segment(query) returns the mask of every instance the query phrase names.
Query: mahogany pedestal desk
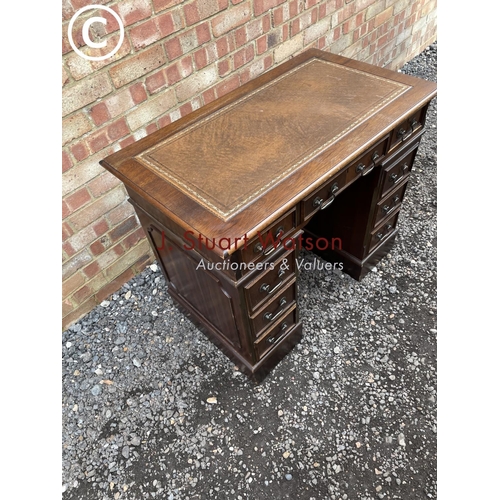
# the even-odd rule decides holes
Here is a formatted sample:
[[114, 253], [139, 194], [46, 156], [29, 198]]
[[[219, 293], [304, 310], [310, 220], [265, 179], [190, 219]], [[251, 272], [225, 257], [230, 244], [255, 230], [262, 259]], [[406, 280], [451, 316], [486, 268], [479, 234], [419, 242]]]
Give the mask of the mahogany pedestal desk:
[[311, 249], [330, 262], [342, 262], [343, 270], [359, 281], [390, 249], [398, 232], [397, 221], [412, 165], [424, 129], [427, 106], [436, 93], [436, 84], [318, 50], [310, 49], [237, 89], [101, 161], [103, 166], [123, 181], [167, 281], [169, 294], [201, 329], [245, 373], [260, 382], [303, 336], [297, 303], [297, 254], [300, 246]]

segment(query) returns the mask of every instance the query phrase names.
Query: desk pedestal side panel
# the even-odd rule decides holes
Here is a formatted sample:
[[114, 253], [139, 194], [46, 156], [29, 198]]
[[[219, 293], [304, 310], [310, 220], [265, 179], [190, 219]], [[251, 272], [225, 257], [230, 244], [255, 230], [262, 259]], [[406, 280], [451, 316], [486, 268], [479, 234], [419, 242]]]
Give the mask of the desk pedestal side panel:
[[[393, 247], [398, 230], [396, 225], [401, 203], [403, 199], [407, 182], [416, 156], [423, 129], [409, 141], [402, 144], [397, 148], [393, 148], [387, 158], [367, 175], [359, 179], [338, 196], [328, 208], [317, 213], [305, 228], [305, 233], [315, 241], [314, 252], [326, 260], [332, 262], [343, 262], [343, 271], [360, 281]], [[321, 239], [341, 241], [341, 246], [329, 247], [323, 250], [318, 242]]]
[[[211, 271], [199, 265], [203, 261], [208, 268], [208, 263], [197, 251], [184, 249], [175, 234], [156, 220], [139, 206], [134, 204], [137, 213], [168, 284], [168, 293], [180, 308], [204, 334], [232, 360], [240, 370], [257, 382], [261, 381], [302, 338], [302, 325], [300, 321], [288, 322], [286, 332], [262, 355], [262, 344], [266, 339], [255, 342], [254, 335], [246, 309], [245, 281], [241, 284], [230, 279], [221, 271]], [[268, 334], [272, 334], [276, 326], [272, 325]], [[296, 296], [296, 284], [292, 283], [294, 290], [293, 295]], [[294, 316], [298, 318], [298, 311], [294, 310]], [[282, 252], [275, 257], [280, 258]]]

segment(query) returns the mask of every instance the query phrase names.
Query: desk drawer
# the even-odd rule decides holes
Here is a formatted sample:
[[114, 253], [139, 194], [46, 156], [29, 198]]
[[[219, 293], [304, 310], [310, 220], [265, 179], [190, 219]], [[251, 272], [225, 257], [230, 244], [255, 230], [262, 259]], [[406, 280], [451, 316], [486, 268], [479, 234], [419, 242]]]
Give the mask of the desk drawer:
[[262, 260], [280, 248], [282, 243], [276, 244], [276, 249], [273, 244], [290, 235], [296, 227], [296, 209], [295, 208], [280, 218], [265, 230], [260, 232], [260, 236], [253, 237], [241, 251], [241, 258], [244, 263], [256, 262]]
[[399, 146], [410, 141], [416, 134], [416, 133], [422, 129], [425, 121], [426, 108], [423, 108], [414, 113], [407, 119], [399, 123], [392, 131], [390, 136], [388, 152], [392, 152]]
[[372, 230], [369, 246], [369, 252], [373, 250], [377, 245], [381, 243], [395, 231], [395, 228], [399, 214], [400, 207], [398, 207], [395, 214], [391, 217], [382, 222], [373, 232]]
[[331, 179], [318, 189], [306, 198], [303, 200], [304, 219], [307, 219], [315, 213], [316, 211], [325, 209], [333, 202], [336, 196], [346, 185], [346, 171], [343, 172]]
[[386, 137], [373, 146], [354, 161], [349, 166], [346, 170], [346, 183], [348, 184], [356, 178], [369, 174], [375, 167], [381, 163], [385, 156], [389, 136]]
[[296, 323], [297, 314], [295, 304], [290, 312], [289, 311], [283, 319], [279, 320], [275, 326], [263, 334], [255, 343], [255, 348], [258, 360], [260, 359], [270, 351], [274, 347], [286, 338], [287, 334], [292, 330]]
[[274, 323], [280, 320], [287, 311], [296, 302], [296, 281], [294, 280], [284, 289], [275, 295], [274, 299], [269, 302], [258, 311], [250, 320], [252, 331], [255, 337], [258, 337], [265, 329], [270, 327]]
[[257, 278], [245, 286], [245, 294], [248, 306], [248, 311], [252, 312], [256, 310], [269, 300], [269, 299], [282, 291], [288, 283], [295, 275], [295, 250], [290, 250], [282, 256], [279, 260], [274, 263], [274, 268], [267, 270], [264, 274], [260, 274]]
[[398, 185], [403, 183], [406, 179], [411, 170], [416, 155], [419, 142], [415, 142], [410, 149], [405, 152], [397, 159], [384, 168], [384, 172], [382, 182], [382, 192], [381, 197], [383, 197]]
[[374, 227], [381, 221], [386, 217], [393, 213], [400, 207], [408, 182], [408, 178], [403, 181], [402, 185], [397, 189], [388, 195], [383, 199], [377, 203], [376, 213], [374, 221], [373, 226]]

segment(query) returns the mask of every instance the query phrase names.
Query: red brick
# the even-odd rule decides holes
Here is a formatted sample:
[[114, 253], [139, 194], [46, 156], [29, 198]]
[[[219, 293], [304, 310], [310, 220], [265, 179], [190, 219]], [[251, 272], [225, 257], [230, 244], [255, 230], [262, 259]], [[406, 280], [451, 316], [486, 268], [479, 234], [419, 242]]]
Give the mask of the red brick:
[[205, 48], [201, 48], [201, 49], [195, 52], [194, 54], [194, 58], [195, 64], [197, 69], [201, 69], [207, 65], [207, 56]]
[[211, 39], [209, 24], [210, 23], [206, 22], [202, 24], [201, 24], [196, 27], [196, 34], [198, 42], [200, 45], [207, 42]]
[[183, 7], [184, 11], [184, 15], [186, 20], [186, 25], [190, 26], [200, 21], [200, 16], [198, 10], [197, 3], [198, 2], [194, 1]]
[[[149, 0], [121, 0], [120, 2], [112, 6], [112, 9], [117, 12], [125, 27], [129, 26], [147, 18], [151, 17], [152, 11]], [[106, 28], [106, 32], [110, 33], [119, 29], [118, 23], [113, 15], [106, 11], [101, 10], [99, 14], [107, 20]]]
[[139, 82], [139, 83], [132, 85], [129, 90], [132, 97], [134, 104], [138, 104], [146, 100], [147, 98], [146, 90], [144, 88], [143, 84]]
[[68, 117], [63, 120], [62, 125], [62, 130], [63, 134], [62, 141], [63, 145], [83, 135], [92, 130], [92, 125], [90, 121], [84, 113], [80, 112]]
[[247, 41], [247, 37], [246, 26], [236, 29], [234, 35], [236, 46], [236, 47], [240, 47], [244, 45]]
[[62, 240], [65, 241], [71, 236], [73, 235], [73, 231], [67, 222], [63, 222], [62, 227]]
[[228, 57], [227, 59], [224, 60], [219, 62], [218, 65], [219, 76], [223, 77], [230, 73], [231, 71], [230, 61]]
[[253, 45], [249, 45], [251, 46], [246, 47], [235, 53], [233, 57], [234, 67], [236, 69], [253, 60], [254, 56], [254, 49]]
[[92, 135], [87, 139], [87, 143], [89, 148], [92, 153], [95, 153], [105, 148], [110, 142], [107, 135], [105, 131], [102, 131]]
[[165, 43], [165, 49], [167, 53], [168, 58], [171, 60], [175, 59], [183, 55], [183, 53], [179, 38], [173, 38]]
[[158, 130], [158, 125], [157, 127], [156, 123], [150, 123], [146, 128], [146, 134], [149, 135]]
[[63, 243], [62, 247], [63, 251], [68, 257], [69, 258], [76, 254], [76, 250], [75, 250], [70, 242], [71, 241], [67, 241]]
[[152, 94], [165, 86], [167, 82], [166, 81], [165, 72], [162, 70], [146, 78], [145, 83], [146, 88], [149, 93]]
[[77, 161], [81, 161], [88, 157], [90, 153], [86, 146], [87, 145], [83, 142], [78, 142], [71, 147], [71, 151], [74, 157]]
[[[299, 14], [299, 3], [298, 0], [294, 0], [290, 2], [289, 3], [289, 17], [292, 18]], [[302, 3], [300, 4], [301, 6], [302, 4]]]
[[180, 4], [185, 0], [152, 0], [153, 5], [154, 9], [155, 12], [159, 12], [166, 9], [176, 5]]
[[177, 62], [176, 64], [169, 66], [166, 70], [166, 74], [169, 86], [170, 85], [172, 85], [176, 83], [181, 80], [181, 76], [178, 67]]
[[311, 15], [311, 24], [312, 24], [316, 23], [318, 19], [318, 14], [319, 10], [320, 9], [316, 8], [312, 10]]
[[93, 255], [95, 256], [99, 255], [106, 250], [106, 248], [101, 241], [102, 240], [96, 240], [95, 242], [90, 245], [90, 249]]
[[157, 22], [159, 31], [162, 39], [183, 28], [184, 28], [184, 24], [179, 12], [176, 11], [171, 13], [170, 12], [162, 15], [157, 18]]
[[264, 71], [265, 71], [270, 68], [273, 64], [273, 59], [272, 55], [269, 55], [265, 57], [264, 62]]
[[70, 208], [64, 200], [62, 200], [62, 219], [64, 220], [71, 212]]
[[112, 87], [106, 74], [96, 74], [95, 76], [86, 79], [69, 86], [65, 86], [62, 91], [62, 100], [63, 116], [65, 116], [94, 102], [99, 98], [104, 96], [112, 91]]
[[139, 227], [139, 228], [129, 235], [122, 240], [121, 243], [122, 248], [126, 251], [136, 245], [138, 242], [146, 237], [142, 227]]
[[79, 288], [86, 282], [82, 275], [78, 272], [62, 283], [62, 298], [66, 298], [72, 293]]
[[[308, 9], [309, 9], [315, 5], [320, 1], [318, 0], [306, 0], [305, 3], [305, 8]], [[354, 0], [346, 0], [345, 3], [347, 4]]]
[[135, 106], [135, 103], [132, 97], [131, 92], [129, 88], [117, 92], [110, 97], [104, 101], [111, 117], [114, 118], [124, 113]]
[[92, 226], [92, 228], [97, 238], [101, 236], [107, 232], [109, 228], [109, 226], [106, 220], [102, 219]]
[[382, 12], [378, 14], [375, 17], [375, 27], [377, 27], [381, 25], [390, 19], [392, 15], [393, 10], [393, 6], [390, 6]]
[[71, 298], [79, 305], [81, 304], [87, 299], [92, 296], [93, 293], [91, 288], [89, 286], [85, 285], [73, 294]]
[[120, 87], [141, 77], [166, 63], [165, 55], [161, 46], [157, 45], [141, 51], [136, 55], [123, 61], [112, 67], [109, 71], [112, 80], [116, 88]]
[[110, 190], [120, 183], [119, 179], [113, 175], [106, 171], [100, 175], [89, 182], [88, 188], [93, 197], [97, 198], [106, 192]]
[[263, 53], [267, 50], [267, 36], [265, 35], [261, 37], [256, 41], [257, 54], [259, 55]]
[[132, 44], [136, 50], [150, 45], [161, 38], [156, 19], [150, 19], [130, 29], [129, 33]]
[[230, 38], [226, 36], [216, 41], [217, 53], [219, 58], [220, 58], [226, 55], [233, 50], [234, 50], [234, 42]]
[[210, 88], [203, 92], [202, 97], [203, 97], [203, 101], [205, 105], [215, 100], [216, 96], [215, 94], [215, 90], [212, 88]]
[[218, 37], [247, 22], [251, 17], [251, 5], [249, 1], [247, 1], [220, 14], [211, 20], [213, 35]]
[[98, 274], [101, 270], [101, 269], [98, 262], [94, 261], [87, 266], [83, 269], [83, 273], [89, 278], [92, 278]]
[[125, 136], [130, 132], [127, 125], [125, 118], [121, 118], [112, 124], [108, 126], [107, 130], [108, 136], [113, 142]]
[[108, 110], [105, 104], [101, 102], [91, 108], [90, 115], [95, 124], [99, 126], [107, 121], [111, 118], [109, 114]]
[[137, 227], [137, 222], [134, 216], [132, 216], [121, 223], [110, 231], [109, 236], [113, 242], [114, 242], [120, 239], [128, 233], [133, 230]]
[[164, 127], [168, 125], [172, 122], [170, 116], [170, 114], [166, 114], [158, 119], [158, 126], [159, 128]]
[[220, 97], [239, 87], [240, 85], [239, 79], [238, 75], [235, 75], [216, 86], [216, 92], [218, 97]]
[[133, 136], [129, 136], [124, 140], [119, 143], [121, 149], [123, 149], [128, 146], [134, 143], [135, 142], [135, 138]]
[[181, 117], [185, 116], [192, 112], [193, 111], [192, 106], [190, 102], [183, 104], [179, 109]]
[[62, 172], [64, 172], [70, 169], [73, 165], [73, 163], [70, 157], [67, 152], [63, 151], [62, 154]]
[[92, 199], [86, 187], [84, 187], [79, 190], [65, 198], [65, 200], [69, 208], [71, 213], [77, 210], [88, 203]]
[[255, 0], [254, 3], [254, 12], [255, 16], [257, 16], [268, 10], [273, 8], [286, 1], [287, 0]]

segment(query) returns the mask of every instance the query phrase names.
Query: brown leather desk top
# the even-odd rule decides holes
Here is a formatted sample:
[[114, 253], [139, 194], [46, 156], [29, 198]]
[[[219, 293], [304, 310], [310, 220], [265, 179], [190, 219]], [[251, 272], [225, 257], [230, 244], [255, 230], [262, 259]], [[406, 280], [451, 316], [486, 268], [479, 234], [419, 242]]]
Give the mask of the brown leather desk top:
[[306, 52], [178, 121], [110, 156], [100, 163], [122, 180], [129, 189], [136, 192], [181, 227], [211, 238], [234, 238], [246, 235], [250, 238], [344, 166], [360, 152], [384, 136], [394, 125], [436, 95], [436, 84], [310, 48]]

